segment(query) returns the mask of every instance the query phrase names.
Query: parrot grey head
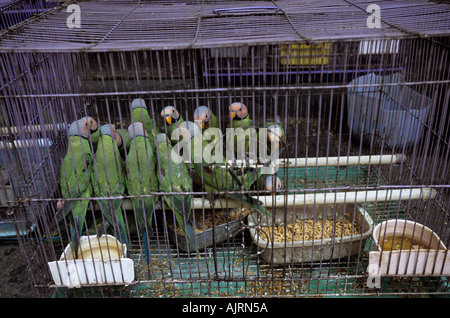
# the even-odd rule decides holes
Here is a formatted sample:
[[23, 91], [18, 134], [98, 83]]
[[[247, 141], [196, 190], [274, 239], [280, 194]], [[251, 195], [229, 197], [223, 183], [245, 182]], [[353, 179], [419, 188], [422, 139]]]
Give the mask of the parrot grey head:
[[210, 120], [212, 115], [211, 114], [211, 110], [206, 106], [199, 106], [194, 112], [194, 113], [193, 117], [195, 122], [201, 121], [201, 128], [204, 129], [206, 122], [207, 124]]
[[95, 127], [97, 127], [97, 122], [91, 117], [84, 117], [71, 123], [69, 127], [68, 134], [70, 136], [80, 136], [87, 139], [88, 138], [91, 131], [91, 125], [90, 121], [92, 118], [92, 122], [95, 123]]
[[93, 133], [97, 131], [98, 129], [98, 124], [96, 120], [92, 117], [90, 116], [86, 116], [81, 119], [83, 119], [87, 120], [89, 128], [90, 128], [90, 132]]
[[107, 135], [111, 137], [116, 140], [118, 148], [122, 146], [122, 138], [120, 134], [116, 131], [115, 126], [114, 124], [106, 124], [102, 126], [101, 126], [99, 134], [99, 136]]
[[132, 110], [136, 108], [142, 108], [147, 109], [146, 104], [144, 100], [140, 98], [138, 98], [133, 100], [131, 106]]
[[265, 190], [271, 191], [280, 190], [282, 187], [281, 179], [278, 177], [274, 175], [270, 175], [266, 177], [265, 186]]
[[[191, 121], [186, 121], [182, 123], [177, 127], [181, 129], [181, 135], [183, 135], [184, 139], [191, 139], [195, 136], [201, 136], [202, 133], [199, 126], [195, 123]], [[187, 138], [187, 133], [186, 135], [187, 130], [190, 134], [189, 138]]]
[[156, 147], [158, 147], [158, 145], [162, 143], [166, 143], [171, 144], [170, 140], [169, 139], [165, 133], [160, 133], [156, 135], [155, 142]]
[[138, 136], [148, 137], [148, 135], [144, 128], [144, 125], [140, 122], [136, 122], [130, 125], [129, 124], [128, 131], [130, 140], [134, 139], [137, 135]]
[[170, 106], [171, 105], [164, 107], [164, 108], [161, 112], [161, 117], [165, 120], [168, 125], [172, 125], [172, 121], [176, 121], [178, 120], [180, 116], [179, 113], [174, 106]]

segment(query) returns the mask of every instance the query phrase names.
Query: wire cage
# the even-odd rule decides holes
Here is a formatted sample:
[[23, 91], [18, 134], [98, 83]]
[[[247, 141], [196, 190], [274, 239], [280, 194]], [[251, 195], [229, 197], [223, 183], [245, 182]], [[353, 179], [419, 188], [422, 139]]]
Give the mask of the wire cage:
[[[52, 10], [3, 31], [0, 36], [1, 164], [1, 223], [13, 225], [17, 239], [33, 283], [42, 296], [213, 297], [299, 297], [351, 295], [430, 296], [449, 295], [450, 195], [449, 189], [450, 5], [446, 2], [417, 0], [411, 1], [194, 1], [174, 2], [113, 0], [109, 1], [67, 1]], [[194, 109], [207, 105], [217, 119], [218, 136], [212, 144], [224, 162], [194, 162], [198, 148], [182, 148], [178, 162], [171, 156], [186, 136], [167, 140], [171, 123], [164, 118], [163, 108], [173, 105], [185, 122], [194, 122]], [[235, 120], [229, 109], [234, 102], [246, 107], [251, 123], [245, 127], [252, 142], [252, 132], [270, 132], [265, 124], [278, 123], [284, 128], [268, 162], [250, 151], [236, 154], [226, 143], [240, 139], [226, 128]], [[155, 126], [146, 129], [145, 147], [137, 148], [138, 137], [130, 138], [135, 122], [144, 122], [133, 114], [133, 101], [141, 98]], [[72, 134], [71, 127], [89, 126], [87, 115], [97, 123], [84, 136]], [[256, 149], [267, 144], [267, 134], [257, 138]], [[201, 138], [207, 139], [207, 131], [197, 122]], [[148, 179], [158, 181], [156, 186], [141, 187]], [[70, 167], [78, 171], [69, 182]], [[66, 195], [70, 181], [74, 191]]]
[[39, 14], [56, 6], [59, 4], [59, 0], [40, 0], [36, 1], [24, 0], [2, 0], [0, 3], [0, 30], [12, 26], [33, 16]]

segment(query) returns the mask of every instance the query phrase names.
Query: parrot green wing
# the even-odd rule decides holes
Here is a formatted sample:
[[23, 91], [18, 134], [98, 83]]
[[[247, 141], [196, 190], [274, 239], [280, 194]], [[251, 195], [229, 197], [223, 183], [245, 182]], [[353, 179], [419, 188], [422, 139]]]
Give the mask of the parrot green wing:
[[229, 122], [227, 125], [227, 128], [231, 128], [229, 127], [235, 128], [239, 128], [241, 127], [245, 129], [253, 126], [253, 121], [251, 120], [249, 114], [247, 117], [241, 120], [231, 120], [231, 126]]
[[[172, 134], [175, 129], [179, 127], [179, 125], [185, 121], [182, 116], [181, 113], [179, 117], [176, 121], [169, 125], [167, 125], [167, 136], [171, 139]], [[177, 143], [179, 141], [173, 141], [171, 140], [173, 145]], [[162, 130], [164, 130], [164, 127], [162, 127]]]
[[90, 136], [92, 143], [93, 148], [92, 150], [95, 154], [95, 150], [96, 151], [99, 139], [99, 131], [97, 128], [97, 131], [96, 131], [90, 135]]
[[[71, 199], [80, 198], [90, 199], [91, 195], [90, 179], [92, 167], [93, 156], [87, 139], [82, 138], [81, 141], [79, 136], [71, 136], [69, 139], [69, 146], [61, 167], [60, 182], [62, 197]], [[50, 230], [66, 216], [72, 211], [72, 216], [69, 220], [70, 224], [70, 238], [74, 245], [72, 250], [77, 251], [78, 242], [82, 232], [85, 220], [85, 216], [89, 202], [89, 200], [66, 200], [63, 205], [62, 210], [58, 212], [56, 216], [49, 225]]]
[[[178, 163], [173, 162], [170, 157], [172, 148], [171, 144], [166, 142], [158, 143], [158, 151], [160, 168], [158, 174], [160, 186], [161, 190], [165, 192], [177, 192], [181, 193], [188, 192], [192, 192], [192, 181], [185, 163], [184, 162]], [[191, 209], [192, 211], [192, 195], [181, 194], [183, 195], [170, 195], [164, 196], [164, 200], [167, 205], [174, 213], [178, 224], [184, 233], [186, 233], [189, 241], [193, 241], [195, 234], [193, 227]]]
[[[109, 135], [100, 136], [99, 142], [95, 156], [95, 165], [96, 169], [93, 170], [91, 181], [95, 195], [98, 197], [108, 197], [123, 196], [125, 192], [125, 177], [123, 171], [123, 162], [116, 143]], [[122, 199], [99, 199], [97, 201], [104, 216], [109, 223], [119, 225], [119, 234], [121, 241], [126, 243], [130, 247], [127, 233], [127, 229], [121, 208], [122, 203]]]
[[[86, 212], [89, 204], [89, 200], [83, 200], [79, 201], [74, 201], [77, 203], [73, 207], [73, 219], [70, 223], [70, 236], [72, 244], [73, 244], [72, 249], [77, 254], [78, 252], [79, 240], [82, 234], [85, 223]], [[89, 186], [87, 190], [82, 194], [81, 198], [90, 199], [92, 195], [91, 187]]]
[[[156, 174], [156, 156], [155, 158], [153, 147], [150, 143], [148, 138], [141, 136], [136, 136], [131, 142], [128, 154], [127, 177], [127, 187], [129, 195], [145, 195], [158, 190], [159, 183]], [[147, 265], [150, 263], [150, 254], [148, 242], [148, 237], [151, 229], [155, 204], [159, 201], [157, 197], [147, 197], [143, 198], [133, 198], [136, 218], [138, 223], [139, 231], [142, 236]]]
[[[192, 141], [191, 146], [191, 157], [196, 174], [201, 180], [206, 192], [212, 193], [217, 192], [242, 190], [242, 185], [244, 190], [249, 190], [254, 183], [261, 177], [261, 169], [248, 170], [245, 174], [239, 176], [234, 172], [234, 168], [225, 165], [226, 159], [222, 157], [222, 164], [209, 164], [203, 160], [202, 163], [198, 163], [194, 158], [196, 146], [193, 139]], [[242, 202], [244, 206], [251, 208], [258, 211], [264, 215], [270, 216], [271, 214], [259, 201], [253, 198], [248, 194], [244, 194], [230, 193], [226, 192], [225, 194], [220, 194], [222, 197], [229, 198]], [[208, 142], [202, 138], [202, 149], [205, 149]], [[204, 155], [200, 157], [204, 160]]]
[[[127, 177], [126, 181], [129, 195], [148, 195], [150, 192], [158, 190], [158, 180], [156, 174], [156, 159], [151, 145], [148, 138], [140, 136], [135, 138], [131, 141], [130, 149], [128, 153]], [[144, 219], [147, 219], [148, 226], [151, 226], [154, 206], [157, 202], [157, 198], [149, 197], [143, 198], [134, 198], [133, 200], [139, 225], [144, 226]]]
[[205, 127], [205, 129], [210, 128], [219, 128], [219, 122], [217, 117], [211, 112], [211, 117], [208, 124]]
[[130, 148], [130, 142], [129, 133], [127, 129], [121, 129], [123, 128], [115, 130], [120, 134], [120, 135], [122, 139], [123, 143], [123, 149], [124, 151], [128, 151]]
[[[226, 158], [222, 156], [221, 163], [215, 163], [209, 164], [204, 160], [205, 156], [201, 155], [201, 163], [199, 162], [200, 158], [194, 158], [195, 154], [199, 154], [194, 142], [197, 142], [193, 139], [191, 145], [191, 157], [194, 169], [198, 177], [202, 179], [204, 184], [208, 185], [217, 191], [234, 190], [241, 190], [241, 185], [246, 190], [250, 189], [251, 185], [259, 178], [258, 174], [252, 170], [236, 179], [236, 174], [233, 176], [233, 170], [237, 168], [231, 168], [231, 165], [226, 165]], [[208, 144], [208, 142], [202, 138], [202, 153]]]
[[[248, 116], [242, 120], [242, 126], [246, 128], [252, 127], [253, 126], [253, 122], [250, 118], [250, 116]], [[240, 126], [239, 124], [238, 126]]]
[[85, 192], [89, 184], [89, 173], [93, 159], [92, 153], [90, 149], [88, 140], [84, 139], [80, 140], [78, 136], [70, 136], [70, 144], [62, 163], [61, 170], [60, 181], [61, 191], [63, 198], [76, 198], [81, 196], [81, 194]]
[[[80, 198], [89, 186], [89, 180], [92, 167], [92, 163], [93, 157], [89, 147], [88, 140], [82, 139], [81, 144], [78, 136], [70, 136], [70, 144], [61, 166], [60, 179], [61, 194], [63, 198]], [[72, 210], [77, 201], [67, 200], [64, 203], [62, 213], [58, 213], [56, 219], [49, 227], [52, 228], [58, 223]]]
[[153, 144], [154, 140], [154, 136], [160, 133], [161, 133], [161, 131], [160, 127], [156, 125], [155, 121], [151, 118], [147, 110], [143, 108], [136, 108], [132, 110], [132, 118], [133, 122], [142, 122], [152, 144]]

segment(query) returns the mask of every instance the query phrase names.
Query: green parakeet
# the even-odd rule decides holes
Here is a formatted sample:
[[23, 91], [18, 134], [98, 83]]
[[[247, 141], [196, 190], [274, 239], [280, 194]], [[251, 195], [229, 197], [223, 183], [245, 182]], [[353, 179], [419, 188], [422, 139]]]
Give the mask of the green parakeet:
[[125, 159], [125, 153], [129, 153], [128, 152], [130, 148], [130, 139], [128, 129], [124, 129], [120, 128], [121, 129], [116, 129], [116, 132], [121, 135], [120, 136], [122, 140], [122, 145], [119, 149], [123, 159], [124, 157]]
[[[244, 131], [248, 128], [253, 127], [253, 122], [250, 118], [247, 107], [243, 103], [235, 102], [230, 105], [229, 108], [230, 123], [228, 123], [227, 128], [235, 128], [233, 129], [242, 128]], [[238, 136], [235, 138], [237, 139], [234, 148], [235, 154], [236, 154], [240, 145], [244, 142], [244, 151], [246, 154], [249, 150], [250, 143], [247, 136], [247, 138]], [[243, 158], [238, 158], [241, 159]]]
[[[164, 126], [167, 127], [167, 132], [166, 134], [173, 144], [177, 143], [179, 141], [177, 140], [171, 140], [173, 131], [184, 121], [184, 120], [182, 116], [177, 110], [174, 106], [166, 106], [161, 112], [161, 116], [164, 120]], [[165, 131], [164, 127], [162, 130]]]
[[193, 118], [195, 123], [200, 123], [200, 127], [203, 131], [209, 128], [219, 128], [219, 122], [217, 118], [208, 106], [199, 106], [194, 112]]
[[93, 148], [94, 153], [98, 144], [99, 136], [99, 129], [96, 130], [96, 131], [91, 134], [91, 139], [93, 147]]
[[[259, 176], [252, 172], [246, 175], [239, 181], [235, 180], [237, 175], [233, 176], [233, 169], [229, 168], [225, 168], [226, 158], [222, 156], [213, 156], [209, 159], [209, 151], [205, 151], [205, 149], [208, 145], [213, 146], [218, 141], [214, 140], [210, 142], [206, 140], [199, 127], [193, 121], [185, 121], [184, 123], [180, 124], [181, 134], [187, 142], [190, 138], [191, 158], [195, 172], [203, 179], [202, 184], [208, 192], [231, 190], [241, 190], [241, 186], [243, 186], [244, 190], [248, 190], [253, 183], [257, 180]], [[188, 130], [189, 136], [185, 135]], [[197, 143], [201, 143], [201, 150], [200, 147]], [[219, 143], [217, 146], [220, 147]]]
[[250, 118], [247, 107], [243, 103], [237, 102], [234, 103], [232, 103], [229, 107], [229, 113], [231, 121], [231, 126], [229, 122], [227, 126], [228, 128], [237, 128], [241, 127], [245, 129], [253, 126], [253, 122]]
[[140, 122], [144, 124], [144, 127], [149, 137], [151, 144], [155, 143], [154, 142], [154, 137], [161, 132], [160, 128], [156, 125], [155, 121], [151, 118], [144, 100], [140, 98], [133, 100], [131, 106], [132, 110], [131, 115], [132, 113], [132, 122]]
[[[190, 138], [191, 156], [191, 161], [196, 174], [206, 192], [212, 193], [222, 191], [230, 191], [249, 190], [254, 183], [261, 177], [261, 169], [252, 169], [241, 175], [239, 175], [240, 168], [237, 167], [225, 166], [227, 160], [222, 156], [210, 153], [212, 149], [211, 144], [214, 144], [215, 140], [210, 143], [205, 139], [197, 125], [189, 121], [187, 121], [180, 125], [181, 133], [186, 141]], [[270, 215], [270, 212], [262, 206], [260, 202], [247, 194], [230, 193], [220, 194], [238, 201], [242, 201], [243, 205], [259, 211], [265, 215]]]
[[[90, 179], [92, 172], [92, 167], [93, 155], [90, 147], [88, 138], [90, 133], [97, 130], [97, 122], [91, 117], [85, 117], [74, 122], [70, 125], [68, 133], [69, 137], [69, 145], [61, 166], [60, 180], [61, 192], [63, 198], [90, 198], [92, 193], [90, 183]], [[85, 216], [89, 202], [89, 200], [74, 201], [70, 200], [65, 200], [57, 202], [57, 207], [59, 211], [54, 221], [58, 223], [72, 210], [73, 219], [70, 219], [70, 238], [73, 244], [73, 250], [77, 254], [79, 238], [81, 235], [85, 221]], [[50, 229], [55, 225], [51, 224]]]
[[[130, 139], [128, 135], [128, 130], [124, 129], [116, 129], [117, 132], [121, 135], [123, 142], [123, 147], [120, 148], [122, 156], [125, 157], [125, 152], [129, 151], [130, 145]], [[93, 149], [94, 154], [97, 148], [99, 137], [99, 130], [97, 129], [92, 135], [91, 133], [91, 137], [93, 148]]]
[[159, 160], [159, 170], [157, 173], [161, 190], [166, 193], [180, 193], [180, 195], [167, 195], [163, 197], [166, 204], [174, 213], [175, 218], [178, 225], [187, 237], [189, 242], [194, 243], [195, 232], [194, 227], [196, 225], [193, 220], [192, 205], [192, 194], [182, 194], [184, 193], [193, 191], [191, 178], [186, 164], [182, 160], [179, 164], [173, 160], [171, 155], [172, 151], [172, 145], [166, 134], [157, 134], [156, 139], [157, 153]]
[[[159, 189], [158, 179], [156, 173], [157, 160], [152, 146], [149, 140], [148, 135], [141, 122], [135, 122], [128, 127], [128, 134], [130, 137], [130, 147], [127, 158], [127, 176], [126, 183], [129, 195], [147, 195], [151, 192]], [[147, 243], [147, 236], [151, 233], [152, 219], [154, 211], [154, 206], [157, 202], [157, 197], [146, 197], [142, 198], [133, 198], [134, 207], [140, 233], [142, 233], [147, 263], [149, 263], [149, 247]]]
[[[91, 183], [96, 197], [112, 197], [123, 196], [125, 192], [125, 188], [126, 184], [124, 170], [124, 162], [120, 155], [119, 150], [123, 143], [120, 135], [117, 133], [113, 124], [107, 124], [100, 127], [99, 141], [95, 155], [95, 165], [91, 179]], [[98, 199], [98, 203], [103, 214], [107, 222], [113, 226], [114, 230], [118, 233], [118, 237], [120, 241], [130, 247], [126, 223], [122, 211], [122, 198], [118, 199]]]
[[121, 129], [116, 129], [116, 133], [117, 131], [120, 135], [122, 139], [123, 145], [124, 150], [129, 151], [131, 143], [130, 142], [129, 132], [128, 129], [124, 129], [120, 128]]

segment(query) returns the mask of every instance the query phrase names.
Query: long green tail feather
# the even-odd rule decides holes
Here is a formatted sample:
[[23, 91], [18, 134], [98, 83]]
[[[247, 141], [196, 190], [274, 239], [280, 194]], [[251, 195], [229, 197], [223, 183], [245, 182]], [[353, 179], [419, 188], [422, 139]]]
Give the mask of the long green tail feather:
[[[130, 244], [127, 233], [128, 233], [127, 229], [121, 208], [122, 198], [117, 200], [112, 200], [112, 206], [110, 200], [98, 200], [98, 203], [102, 212], [105, 217], [107, 222], [106, 226], [116, 224], [120, 227], [118, 229], [119, 233], [119, 236], [121, 243], [125, 243], [129, 250]], [[113, 216], [109, 211], [115, 211]]]

